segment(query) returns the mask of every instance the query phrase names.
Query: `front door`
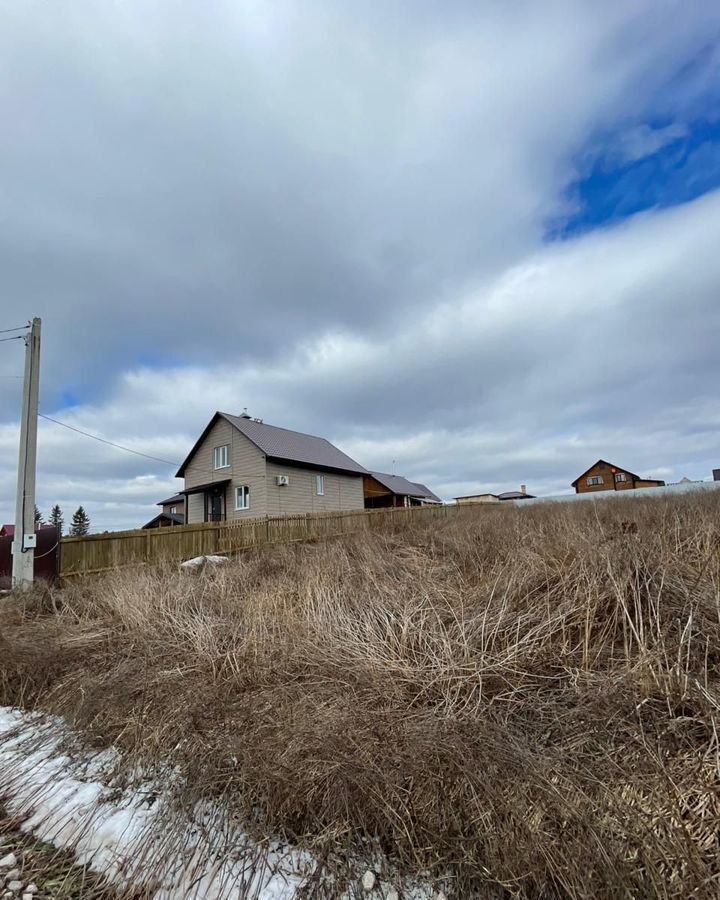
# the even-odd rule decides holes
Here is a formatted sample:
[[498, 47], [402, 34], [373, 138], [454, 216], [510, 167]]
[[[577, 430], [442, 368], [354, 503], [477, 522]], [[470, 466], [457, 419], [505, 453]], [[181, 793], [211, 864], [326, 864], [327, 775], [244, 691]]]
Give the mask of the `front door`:
[[214, 492], [208, 496], [208, 521], [213, 522], [218, 522], [223, 520], [223, 498], [222, 494], [218, 492]]

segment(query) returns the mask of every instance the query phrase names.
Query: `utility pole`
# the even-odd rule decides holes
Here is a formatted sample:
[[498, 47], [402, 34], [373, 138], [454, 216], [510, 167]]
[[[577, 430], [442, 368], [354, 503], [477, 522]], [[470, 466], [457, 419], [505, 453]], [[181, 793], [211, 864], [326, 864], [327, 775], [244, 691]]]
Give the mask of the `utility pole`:
[[15, 589], [27, 588], [33, 583], [34, 565], [34, 552], [36, 544], [35, 519], [35, 494], [38, 412], [41, 320], [34, 317], [29, 334], [25, 338], [26, 352], [20, 436], [15, 525], [12, 562], [12, 584]]

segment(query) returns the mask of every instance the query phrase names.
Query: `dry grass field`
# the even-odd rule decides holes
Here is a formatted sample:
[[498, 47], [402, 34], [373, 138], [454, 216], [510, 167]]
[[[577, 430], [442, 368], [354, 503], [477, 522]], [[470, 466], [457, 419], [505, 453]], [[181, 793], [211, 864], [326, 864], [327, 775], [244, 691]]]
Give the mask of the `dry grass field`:
[[374, 845], [403, 870], [445, 877], [452, 897], [584, 898], [713, 897], [720, 895], [720, 749], [718, 743], [720, 691], [720, 494], [610, 502], [471, 509], [441, 523], [396, 533], [248, 551], [228, 566], [196, 575], [149, 569], [81, 581], [65, 588], [7, 601], [0, 608], [0, 704], [58, 712], [97, 748], [115, 744], [134, 765], [171, 764], [181, 803], [220, 797], [234, 815], [260, 833], [279, 833], [327, 860]]

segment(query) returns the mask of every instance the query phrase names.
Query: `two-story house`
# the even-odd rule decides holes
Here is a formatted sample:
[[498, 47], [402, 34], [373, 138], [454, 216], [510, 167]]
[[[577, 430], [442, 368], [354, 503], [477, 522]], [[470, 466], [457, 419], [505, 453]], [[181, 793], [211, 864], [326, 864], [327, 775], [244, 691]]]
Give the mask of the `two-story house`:
[[577, 493], [583, 493], [613, 490], [625, 490], [637, 488], [652, 488], [666, 485], [663, 480], [647, 478], [642, 478], [634, 473], [614, 465], [604, 460], [600, 459], [571, 483]]
[[184, 480], [186, 523], [218, 521], [230, 519], [275, 516], [364, 508], [363, 477], [368, 473], [362, 466], [325, 439], [267, 424], [246, 414], [238, 415], [216, 412], [176, 474]]

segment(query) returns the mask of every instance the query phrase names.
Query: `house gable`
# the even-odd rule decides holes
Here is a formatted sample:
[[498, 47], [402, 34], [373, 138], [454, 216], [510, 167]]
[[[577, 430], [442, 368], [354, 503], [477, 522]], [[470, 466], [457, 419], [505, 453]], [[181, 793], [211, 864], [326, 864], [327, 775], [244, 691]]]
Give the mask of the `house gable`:
[[634, 481], [641, 480], [639, 476], [631, 472], [600, 458], [590, 467], [575, 479], [570, 485], [576, 487], [583, 478], [590, 476], [596, 472], [611, 471], [624, 474]]
[[[266, 515], [266, 460], [264, 454], [248, 439], [219, 414], [215, 414], [181, 468], [185, 482], [185, 493], [187, 497], [186, 522], [193, 523], [206, 521], [207, 511], [207, 495], [213, 484], [218, 483], [218, 493], [221, 498], [221, 514], [225, 519], [246, 518]], [[247, 509], [236, 510], [235, 493], [238, 486], [248, 486], [250, 494], [250, 505]], [[215, 469], [215, 448], [228, 446], [228, 465]]]

